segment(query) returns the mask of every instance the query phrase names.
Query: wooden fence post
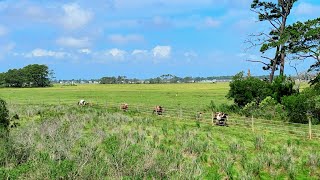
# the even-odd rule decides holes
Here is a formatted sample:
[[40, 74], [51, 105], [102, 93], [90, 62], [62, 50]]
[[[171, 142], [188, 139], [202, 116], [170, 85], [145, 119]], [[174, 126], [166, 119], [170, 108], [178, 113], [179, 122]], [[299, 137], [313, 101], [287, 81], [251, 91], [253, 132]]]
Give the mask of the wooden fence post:
[[252, 130], [254, 133], [254, 121], [253, 114], [251, 119], [252, 125]]
[[214, 112], [212, 110], [212, 127], [214, 124]]
[[308, 115], [309, 127], [309, 139], [312, 139], [312, 126], [311, 119]]

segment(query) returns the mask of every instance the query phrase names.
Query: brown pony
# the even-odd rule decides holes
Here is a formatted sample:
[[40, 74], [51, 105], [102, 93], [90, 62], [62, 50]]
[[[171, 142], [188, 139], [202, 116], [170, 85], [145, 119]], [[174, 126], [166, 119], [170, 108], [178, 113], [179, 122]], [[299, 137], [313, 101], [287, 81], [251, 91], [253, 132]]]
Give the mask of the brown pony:
[[127, 111], [128, 109], [128, 104], [126, 103], [122, 103], [120, 106], [120, 110]]

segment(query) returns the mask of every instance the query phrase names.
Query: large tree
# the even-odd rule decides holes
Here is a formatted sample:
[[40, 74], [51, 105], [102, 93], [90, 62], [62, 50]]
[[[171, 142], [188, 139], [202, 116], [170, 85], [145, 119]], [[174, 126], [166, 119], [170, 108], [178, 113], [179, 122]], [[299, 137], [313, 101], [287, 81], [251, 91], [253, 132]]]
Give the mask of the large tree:
[[22, 87], [25, 81], [25, 75], [21, 69], [10, 69], [10, 71], [9, 69], [7, 73], [6, 71], [4, 78], [6, 86], [13, 87]]
[[292, 54], [292, 55], [294, 59], [303, 60], [309, 58], [314, 59], [315, 61], [311, 66], [309, 70], [311, 71], [316, 70], [314, 71], [319, 71], [320, 65], [320, 18], [316, 18], [318, 19], [309, 20], [305, 22], [297, 22], [287, 27], [286, 34], [280, 40], [288, 42], [287, 51], [288, 53]]
[[[275, 72], [280, 65], [280, 75], [284, 75], [285, 62], [286, 52], [286, 42], [280, 42], [281, 37], [285, 32], [287, 25], [287, 21], [292, 9], [293, 5], [297, 0], [288, 0], [268, 1], [269, 2], [257, 0], [253, 0], [251, 6], [251, 10], [258, 14], [259, 21], [264, 21], [269, 23], [272, 30], [269, 32], [262, 32], [256, 35], [254, 35], [255, 39], [248, 41], [254, 46], [260, 46], [260, 51], [263, 53], [273, 50], [275, 56], [271, 57], [261, 56], [262, 58], [267, 59], [270, 61], [266, 63], [262, 61], [253, 61], [256, 62], [260, 62], [264, 64], [264, 70], [270, 70], [270, 82], [272, 82], [274, 77]], [[276, 43], [276, 46], [267, 46], [271, 43]]]
[[14, 87], [46, 87], [50, 85], [50, 77], [51, 77], [53, 73], [48, 68], [46, 65], [33, 64], [25, 67], [21, 69], [10, 69], [6, 72], [0, 74], [0, 84], [1, 86]]
[[50, 72], [48, 66], [44, 65], [34, 64], [26, 66], [22, 70], [25, 75], [27, 85], [33, 87], [46, 87], [50, 85], [50, 81], [49, 78]]
[[[309, 71], [317, 72], [318, 74], [316, 78], [311, 81], [311, 84], [320, 83], [320, 77], [319, 73], [320, 69], [320, 17], [315, 19], [306, 21], [307, 22], [297, 22], [287, 27], [285, 34], [281, 37], [280, 41], [287, 42], [286, 49], [287, 54], [289, 54], [293, 60], [315, 60], [310, 67]], [[267, 46], [276, 46], [276, 43], [271, 43]]]

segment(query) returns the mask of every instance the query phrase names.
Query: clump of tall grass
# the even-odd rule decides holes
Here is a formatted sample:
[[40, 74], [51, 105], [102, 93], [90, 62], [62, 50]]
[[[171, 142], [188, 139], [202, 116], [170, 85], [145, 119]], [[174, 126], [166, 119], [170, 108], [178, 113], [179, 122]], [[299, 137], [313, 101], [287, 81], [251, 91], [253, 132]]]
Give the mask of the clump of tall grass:
[[256, 150], [262, 150], [264, 146], [265, 140], [263, 136], [261, 135], [259, 135], [255, 137], [254, 142], [254, 146]]

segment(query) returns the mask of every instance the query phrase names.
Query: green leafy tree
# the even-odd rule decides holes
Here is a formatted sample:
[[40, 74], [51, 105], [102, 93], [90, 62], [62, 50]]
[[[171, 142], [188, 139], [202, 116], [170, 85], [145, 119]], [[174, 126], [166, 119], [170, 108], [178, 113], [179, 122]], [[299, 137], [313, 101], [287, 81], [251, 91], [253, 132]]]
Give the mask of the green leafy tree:
[[277, 76], [272, 83], [270, 87], [271, 88], [272, 96], [278, 103], [281, 103], [281, 99], [282, 97], [291, 95], [298, 92], [294, 89], [295, 81], [290, 78], [285, 77], [287, 76]]
[[299, 21], [287, 27], [285, 34], [281, 37], [281, 41], [285, 41], [288, 42], [287, 51], [289, 53], [293, 55], [295, 59], [300, 59], [298, 60], [309, 58], [315, 59], [316, 63], [311, 66], [310, 69], [311, 70], [315, 69], [320, 67], [320, 18], [316, 18], [318, 19], [309, 20], [305, 22], [299, 22]]
[[116, 84], [117, 82], [117, 78], [115, 77], [104, 77], [100, 79], [100, 84]]
[[262, 68], [265, 70], [270, 70], [270, 82], [272, 82], [274, 77], [275, 72], [280, 65], [280, 75], [284, 75], [284, 71], [286, 52], [286, 42], [280, 41], [280, 37], [282, 37], [286, 30], [287, 24], [287, 20], [291, 12], [292, 7], [297, 0], [278, 0], [277, 2], [267, 1], [253, 0], [251, 6], [251, 10], [258, 14], [259, 20], [260, 21], [268, 22], [270, 25], [272, 30], [268, 33], [262, 32], [256, 35], [252, 35], [256, 38], [253, 40], [247, 40], [251, 45], [255, 47], [257, 46], [261, 46], [260, 51], [264, 53], [270, 50], [274, 50], [274, 57], [270, 58], [271, 57], [261, 56], [263, 58], [269, 60], [269, 64], [262, 61], [252, 61], [255, 62], [260, 62], [266, 65]]
[[251, 102], [253, 101], [257, 104], [258, 104], [266, 97], [271, 94], [270, 88], [269, 87], [269, 83], [254, 77], [247, 77], [247, 78], [243, 76], [244, 72], [241, 72], [236, 75], [235, 75], [230, 83], [230, 89], [227, 96], [228, 98], [232, 98], [234, 99], [234, 103], [241, 107], [245, 106], [246, 104]]
[[28, 86], [35, 87], [45, 87], [50, 86], [50, 80], [49, 75], [50, 77], [50, 72], [48, 66], [44, 65], [34, 64], [24, 67], [21, 71], [25, 73], [25, 81]]
[[13, 87], [22, 87], [25, 81], [25, 74], [19, 69], [11, 69], [9, 70], [7, 71], [9, 72], [6, 72], [4, 77], [6, 86]]
[[5, 73], [0, 73], [0, 87], [3, 86], [5, 86]]

